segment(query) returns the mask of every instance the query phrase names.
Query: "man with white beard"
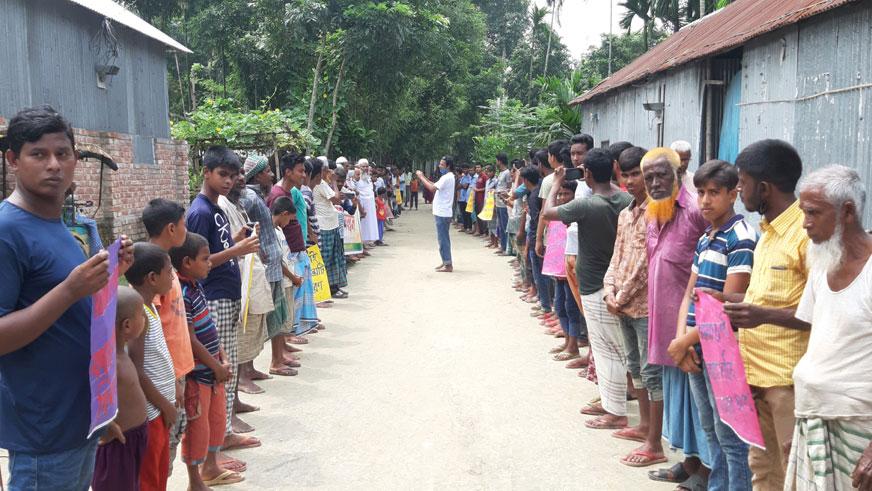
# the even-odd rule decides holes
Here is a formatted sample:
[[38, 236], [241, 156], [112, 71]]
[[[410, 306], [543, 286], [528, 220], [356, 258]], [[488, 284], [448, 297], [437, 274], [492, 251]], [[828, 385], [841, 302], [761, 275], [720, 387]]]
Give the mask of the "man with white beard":
[[368, 248], [372, 248], [375, 241], [379, 240], [378, 228], [375, 205], [375, 194], [370, 173], [370, 165], [367, 159], [360, 159], [357, 163], [356, 170], [360, 170], [360, 177], [356, 182], [356, 190], [358, 194], [358, 198], [363, 211], [361, 215], [361, 234], [364, 245]]
[[812, 172], [800, 184], [800, 207], [805, 214], [804, 227], [811, 241], [808, 251], [808, 260], [811, 270], [795, 317], [812, 324], [808, 349], [793, 371], [796, 397], [796, 419], [785, 489], [806, 490], [829, 489], [872, 489], [872, 334], [872, 237], [864, 230], [862, 221], [866, 197], [865, 188], [857, 172], [847, 167], [834, 165]]
[[778, 140], [761, 140], [746, 147], [737, 157], [740, 195], [746, 209], [763, 215], [760, 238], [754, 253], [754, 262], [750, 284], [745, 294], [726, 295], [725, 311], [729, 316], [733, 327], [739, 328], [739, 343], [747, 378], [755, 401], [766, 450], [752, 447], [749, 453], [753, 489], [766, 491], [783, 489], [786, 466], [785, 447], [792, 437], [794, 424], [794, 391], [793, 370], [807, 349], [810, 325], [794, 316], [807, 280], [806, 256], [808, 237], [803, 229], [803, 215], [795, 195], [796, 185], [802, 173], [802, 162], [796, 150], [786, 142]]

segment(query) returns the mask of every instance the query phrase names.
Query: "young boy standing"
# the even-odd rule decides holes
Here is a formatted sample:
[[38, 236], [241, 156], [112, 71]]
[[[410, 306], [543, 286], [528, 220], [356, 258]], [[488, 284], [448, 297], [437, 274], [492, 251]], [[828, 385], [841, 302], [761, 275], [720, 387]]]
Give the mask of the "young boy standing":
[[694, 183], [697, 189], [700, 211], [710, 225], [697, 244], [690, 277], [679, 315], [679, 323], [676, 336], [668, 348], [669, 354], [679, 367], [689, 374], [691, 391], [698, 409], [701, 426], [705, 433], [712, 460], [712, 466], [709, 478], [709, 489], [751, 489], [751, 472], [748, 459], [748, 445], [741, 440], [731, 428], [721, 421], [712, 391], [711, 382], [703, 360], [705, 354], [699, 344], [699, 332], [695, 327], [695, 294], [697, 290], [712, 294], [722, 302], [725, 295], [743, 294], [749, 285], [757, 236], [753, 228], [733, 210], [737, 195], [738, 173], [734, 166], [724, 161], [714, 160], [704, 164], [694, 176]]
[[209, 242], [203, 237], [190, 232], [181, 246], [171, 249], [170, 253], [172, 262], [180, 276], [185, 313], [196, 363], [186, 382], [185, 411], [189, 419], [188, 428], [182, 440], [182, 458], [187, 466], [190, 491], [205, 491], [209, 485], [228, 484], [243, 481], [243, 476], [218, 465], [217, 454], [224, 440], [226, 412], [224, 383], [231, 375], [230, 364], [220, 343], [218, 331], [209, 310], [205, 294], [199, 283], [208, 276], [211, 267]]
[[148, 427], [146, 409], [146, 399], [140, 384], [136, 368], [127, 353], [127, 342], [141, 336], [145, 326], [144, 303], [139, 293], [128, 287], [119, 287], [117, 296], [116, 325], [116, 366], [118, 413], [114, 421], [110, 423], [106, 434], [101, 437], [97, 453], [94, 475], [91, 486], [94, 491], [111, 491], [123, 489], [134, 491], [140, 491], [140, 468], [147, 449]]
[[[88, 438], [90, 418], [90, 389], [89, 384], [91, 296], [108, 283], [108, 254], [103, 250], [88, 259], [61, 219], [65, 191], [71, 186], [77, 161], [72, 128], [62, 116], [48, 106], [23, 110], [13, 117], [8, 126], [6, 160], [15, 174], [15, 190], [0, 206], [0, 379], [0, 448], [9, 449], [10, 491], [50, 488], [79, 491], [88, 489], [92, 478], [99, 434]], [[119, 262], [119, 274], [129, 268], [131, 242], [123, 236], [123, 247]]]
[[[258, 236], [246, 237], [247, 229], [242, 229], [236, 237], [232, 236], [229, 220], [218, 204], [218, 197], [227, 195], [235, 184], [240, 170], [239, 158], [226, 147], [212, 146], [205, 152], [203, 160], [203, 183], [201, 191], [193, 201], [187, 212], [186, 223], [188, 231], [201, 235], [209, 241], [212, 269], [202, 283], [209, 309], [218, 331], [222, 346], [226, 352], [231, 366], [237, 366], [238, 329], [241, 306], [241, 277], [237, 258], [260, 250]], [[254, 438], [246, 438], [232, 432], [231, 417], [235, 399], [237, 378], [235, 373], [226, 383], [226, 440], [223, 448], [235, 448], [259, 446], [259, 441]]]
[[[170, 474], [180, 439], [185, 430], [186, 418], [178, 401], [182, 400], [186, 375], [193, 369], [194, 363], [190, 339], [184, 314], [184, 307], [181, 296], [181, 286], [174, 274], [170, 291], [165, 295], [156, 296], [153, 300], [160, 318], [167, 346], [171, 356], [177, 383], [176, 394], [178, 417], [175, 424], [170, 428], [169, 435], [170, 450], [169, 457], [169, 466]], [[177, 203], [162, 198], [158, 198], [149, 202], [142, 212], [142, 220], [149, 237], [149, 242], [159, 247], [166, 252], [184, 242], [187, 233], [184, 208]]]
[[[298, 372], [294, 369], [299, 366], [295, 356], [286, 349], [285, 336], [293, 334], [296, 308], [295, 303], [295, 289], [302, 285], [303, 279], [292, 272], [295, 266], [291, 260], [292, 255], [305, 250], [305, 246], [299, 226], [293, 227], [297, 224], [296, 211], [289, 197], [280, 197], [273, 202], [271, 212], [275, 235], [281, 248], [283, 281], [282, 285], [287, 311], [284, 325], [276, 327], [268, 333], [272, 343], [272, 355], [270, 367], [270, 372], [275, 375], [291, 376]], [[283, 230], [290, 225], [292, 244], [288, 243]]]
[[386, 188], [382, 187], [377, 190], [376, 205], [376, 216], [378, 223], [378, 240], [374, 243], [379, 246], [387, 245], [383, 242], [385, 227], [385, 222], [387, 219], [387, 205], [385, 201], [387, 197]]
[[145, 490], [165, 490], [168, 477], [169, 461], [169, 430], [177, 421], [176, 396], [176, 379], [171, 357], [164, 337], [162, 325], [151, 300], [159, 295], [165, 295], [170, 291], [174, 275], [167, 253], [154, 244], [138, 243], [134, 246], [134, 261], [125, 276], [130, 284], [145, 300], [144, 311], [149, 323], [144, 335], [130, 340], [129, 353], [138, 372], [141, 385], [147, 399], [148, 435], [148, 447], [140, 469], [140, 487]]

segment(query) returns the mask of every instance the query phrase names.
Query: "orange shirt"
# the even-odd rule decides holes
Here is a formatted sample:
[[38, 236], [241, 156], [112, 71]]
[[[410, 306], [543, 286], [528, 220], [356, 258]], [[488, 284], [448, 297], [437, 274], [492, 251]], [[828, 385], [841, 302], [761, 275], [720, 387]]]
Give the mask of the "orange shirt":
[[416, 193], [418, 192], [418, 180], [416, 179], [411, 182], [411, 192]]
[[167, 346], [172, 359], [176, 378], [181, 379], [191, 372], [195, 366], [186, 314], [183, 300], [181, 287], [176, 272], [171, 290], [165, 296], [156, 296], [153, 302], [157, 308], [161, 321]]

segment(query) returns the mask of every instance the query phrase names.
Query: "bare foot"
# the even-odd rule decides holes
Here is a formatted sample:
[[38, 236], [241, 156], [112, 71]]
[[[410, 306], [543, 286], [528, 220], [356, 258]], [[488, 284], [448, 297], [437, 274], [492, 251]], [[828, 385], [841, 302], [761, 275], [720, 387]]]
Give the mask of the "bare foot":
[[618, 416], [607, 413], [606, 414], [585, 422], [585, 426], [592, 429], [620, 429], [627, 426], [627, 417], [623, 416]]
[[265, 392], [265, 390], [257, 385], [251, 380], [240, 378], [238, 384], [238, 390], [244, 393], [249, 394], [260, 394]]
[[267, 374], [252, 368], [250, 371], [250, 375], [252, 380], [255, 381], [264, 380], [268, 380], [272, 378]]
[[234, 415], [231, 418], [231, 427], [234, 433], [248, 433], [254, 431], [255, 428], [241, 420], [238, 416]]
[[261, 410], [258, 406], [256, 406], [242, 402], [237, 398], [234, 402], [234, 411], [239, 414], [254, 412]]
[[[245, 436], [234, 433], [226, 435], [222, 446], [223, 450], [243, 449], [260, 447], [261, 443], [259, 439], [249, 436]], [[220, 464], [220, 459], [219, 464], [226, 468], [230, 468], [226, 465]]]
[[[243, 472], [247, 470], [247, 464], [243, 461], [230, 456], [223, 452], [219, 452], [217, 456], [217, 462], [219, 467], [236, 472]], [[227, 440], [225, 437], [225, 444]]]
[[449, 273], [453, 272], [453, 266], [451, 265], [443, 265], [441, 268], [436, 270], [438, 272], [442, 272]]

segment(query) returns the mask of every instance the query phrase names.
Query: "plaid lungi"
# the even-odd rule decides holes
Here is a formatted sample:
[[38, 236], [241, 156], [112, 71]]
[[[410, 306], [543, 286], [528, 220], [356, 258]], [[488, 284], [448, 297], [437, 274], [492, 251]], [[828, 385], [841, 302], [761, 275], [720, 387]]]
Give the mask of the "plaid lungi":
[[272, 291], [272, 297], [275, 309], [266, 316], [266, 327], [267, 337], [271, 339], [279, 334], [289, 334], [293, 330], [284, 328], [288, 322], [293, 316], [285, 290], [282, 285], [282, 281], [270, 283]]
[[618, 318], [607, 311], [601, 290], [589, 295], [581, 295], [592, 353], [596, 358], [596, 371], [602, 407], [609, 413], [619, 416], [626, 416], [627, 372], [626, 352]]
[[319, 246], [328, 276], [328, 280], [331, 290], [347, 286], [347, 269], [343, 242], [339, 232], [339, 228], [331, 230], [322, 230], [319, 242]]
[[241, 306], [241, 300], [218, 299], [207, 301], [208, 307], [216, 326], [222, 346], [227, 354], [229, 363], [233, 371], [233, 375], [225, 383], [226, 407], [226, 434], [231, 433], [231, 419], [238, 379], [238, 332], [240, 325], [239, 321]]

